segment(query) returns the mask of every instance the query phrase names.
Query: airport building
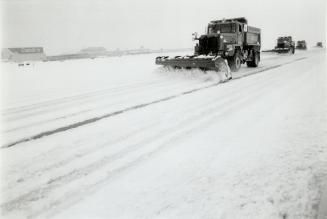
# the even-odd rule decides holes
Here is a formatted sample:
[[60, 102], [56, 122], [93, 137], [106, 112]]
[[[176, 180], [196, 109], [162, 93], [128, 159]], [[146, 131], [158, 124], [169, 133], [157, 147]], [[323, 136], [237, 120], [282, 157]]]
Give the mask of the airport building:
[[43, 47], [21, 47], [19, 48], [6, 48], [2, 49], [2, 60], [16, 62], [35, 61], [43, 61], [47, 59], [46, 55], [45, 55]]

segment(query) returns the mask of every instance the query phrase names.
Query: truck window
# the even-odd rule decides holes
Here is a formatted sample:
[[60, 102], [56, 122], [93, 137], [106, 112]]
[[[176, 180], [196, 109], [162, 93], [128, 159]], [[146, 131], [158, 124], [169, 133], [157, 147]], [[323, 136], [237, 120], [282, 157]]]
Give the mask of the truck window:
[[213, 27], [209, 26], [208, 29], [208, 34], [214, 33], [213, 32]]
[[218, 33], [219, 30], [220, 32], [219, 26], [215, 25], [211, 25], [213, 26], [209, 26], [208, 29], [208, 34], [217, 33]]
[[220, 32], [223, 33], [235, 33], [236, 31], [236, 24], [221, 24], [220, 27]]
[[234, 23], [229, 23], [227, 24], [223, 24], [208, 26], [208, 34], [217, 33], [218, 33], [218, 31], [221, 33], [235, 33], [236, 31], [236, 24]]

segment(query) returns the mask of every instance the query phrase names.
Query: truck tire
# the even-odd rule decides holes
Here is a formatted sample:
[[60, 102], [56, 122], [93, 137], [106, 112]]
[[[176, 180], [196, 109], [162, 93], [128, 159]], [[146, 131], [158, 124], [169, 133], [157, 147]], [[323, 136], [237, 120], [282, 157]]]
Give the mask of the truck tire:
[[241, 57], [238, 51], [236, 51], [234, 55], [234, 56], [229, 59], [228, 58], [228, 63], [231, 70], [231, 71], [236, 72], [241, 68]]
[[249, 61], [247, 61], [247, 66], [250, 67], [258, 67], [260, 59], [260, 54], [259, 52], [255, 52], [253, 60]]

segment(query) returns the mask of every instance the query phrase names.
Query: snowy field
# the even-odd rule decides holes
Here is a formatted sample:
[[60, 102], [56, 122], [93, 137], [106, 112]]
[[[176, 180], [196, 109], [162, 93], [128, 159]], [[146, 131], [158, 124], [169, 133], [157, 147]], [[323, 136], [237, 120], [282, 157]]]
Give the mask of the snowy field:
[[306, 51], [296, 51], [295, 55], [263, 53], [259, 68], [247, 68], [245, 64], [239, 72], [233, 74], [233, 80], [224, 83], [224, 75], [213, 72], [204, 73], [198, 70], [182, 70], [168, 71], [154, 64], [155, 54], [65, 61], [61, 62], [39, 62], [23, 67], [10, 63], [2, 63], [1, 86], [1, 197], [0, 204], [2, 217], [7, 218], [158, 218], [217, 218], [221, 219], [238, 218], [316, 218], [323, 185], [327, 180], [327, 97], [326, 52], [320, 48]]

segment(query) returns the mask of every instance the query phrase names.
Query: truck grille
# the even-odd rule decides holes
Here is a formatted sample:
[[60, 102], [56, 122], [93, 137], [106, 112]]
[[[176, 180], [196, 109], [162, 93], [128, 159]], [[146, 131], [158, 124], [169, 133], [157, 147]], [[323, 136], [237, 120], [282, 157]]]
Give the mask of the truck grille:
[[284, 48], [285, 46], [285, 44], [283, 43], [278, 43], [277, 46], [279, 48]]
[[220, 38], [215, 37], [211, 37], [209, 38], [208, 39], [208, 49], [211, 51], [209, 52], [216, 53], [218, 52], [219, 45], [219, 41], [218, 39]]
[[219, 37], [206, 37], [202, 39], [201, 39], [199, 43], [200, 43], [200, 47], [199, 50], [200, 54], [208, 54], [210, 53], [217, 54], [219, 49]]

